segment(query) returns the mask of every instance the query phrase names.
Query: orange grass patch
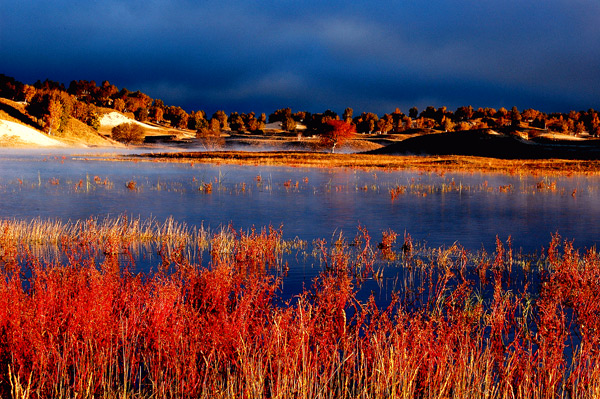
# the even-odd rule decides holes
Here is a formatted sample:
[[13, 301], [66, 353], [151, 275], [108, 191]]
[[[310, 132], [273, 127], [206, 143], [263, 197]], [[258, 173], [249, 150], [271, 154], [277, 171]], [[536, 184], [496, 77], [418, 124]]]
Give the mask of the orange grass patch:
[[[222, 152], [189, 152], [144, 154], [132, 159], [148, 159], [154, 161], [169, 162], [254, 165], [265, 165], [307, 167], [331, 167], [394, 170], [412, 170], [441, 172], [445, 171], [460, 172], [488, 172], [514, 174], [530, 174], [534, 175], [545, 174], [568, 175], [574, 174], [595, 175], [600, 174], [600, 160], [562, 160], [558, 159], [538, 160], [507, 160], [490, 158], [463, 156], [404, 156], [364, 154], [334, 154], [311, 152], [258, 152], [224, 151]], [[120, 159], [131, 159], [130, 156]]]

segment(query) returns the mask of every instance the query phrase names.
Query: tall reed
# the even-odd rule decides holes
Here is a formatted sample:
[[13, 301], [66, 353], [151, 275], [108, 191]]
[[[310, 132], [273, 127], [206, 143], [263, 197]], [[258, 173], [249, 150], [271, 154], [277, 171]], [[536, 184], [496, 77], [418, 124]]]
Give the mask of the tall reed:
[[[280, 228], [240, 231], [231, 227], [212, 234], [169, 221], [160, 223], [122, 218], [100, 221], [93, 219], [76, 223], [3, 221], [0, 233], [0, 396], [5, 397], [42, 397], [358, 398], [592, 398], [600, 392], [600, 257], [594, 249], [580, 253], [556, 236], [534, 270], [519, 269], [509, 242], [498, 241], [494, 254], [472, 254], [458, 246], [424, 249], [413, 245], [409, 235], [396, 249], [391, 229], [382, 236], [386, 245], [373, 246], [368, 232], [363, 228], [350, 244], [343, 239], [316, 243], [323, 269], [305, 290], [285, 301], [281, 299], [283, 277], [275, 272], [283, 267], [285, 246]], [[384, 305], [374, 296], [362, 297], [362, 285], [375, 275], [377, 262], [386, 262], [384, 273], [401, 272], [407, 280]], [[132, 258], [122, 256], [133, 243], [150, 239], [160, 243], [160, 262], [154, 273], [136, 273]], [[39, 258], [29, 245], [37, 239], [58, 243], [62, 256], [55, 259]], [[211, 259], [205, 267], [187, 257], [186, 246], [198, 244], [201, 235]], [[57, 235], [39, 235], [45, 228]]]

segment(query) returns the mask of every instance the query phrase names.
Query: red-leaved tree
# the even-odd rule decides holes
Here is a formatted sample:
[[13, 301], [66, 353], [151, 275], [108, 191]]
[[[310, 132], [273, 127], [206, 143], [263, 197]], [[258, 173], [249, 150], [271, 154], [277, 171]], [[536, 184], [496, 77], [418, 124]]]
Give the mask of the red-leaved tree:
[[327, 146], [331, 146], [331, 152], [334, 153], [336, 146], [352, 138], [356, 132], [355, 126], [353, 124], [340, 120], [332, 120], [327, 121], [324, 126], [324, 130], [321, 134], [321, 142]]

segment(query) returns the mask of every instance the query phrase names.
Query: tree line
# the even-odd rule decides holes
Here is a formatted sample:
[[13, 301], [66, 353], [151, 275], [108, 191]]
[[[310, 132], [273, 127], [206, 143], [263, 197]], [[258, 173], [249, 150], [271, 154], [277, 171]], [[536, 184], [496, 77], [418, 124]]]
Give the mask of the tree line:
[[[332, 121], [343, 121], [357, 133], [398, 133], [419, 129], [434, 129], [446, 131], [455, 131], [490, 128], [537, 128], [574, 135], [588, 134], [600, 138], [600, 117], [594, 109], [547, 114], [534, 109], [518, 110], [516, 106], [509, 109], [479, 108], [475, 109], [471, 106], [462, 106], [453, 111], [443, 107], [437, 108], [429, 106], [422, 110], [412, 107], [405, 114], [398, 108], [381, 116], [371, 112], [363, 112], [355, 116], [352, 108], [346, 108], [341, 115], [329, 110], [319, 113], [300, 111], [294, 112], [289, 108], [278, 109], [267, 117], [265, 113], [258, 115], [253, 112], [245, 113], [232, 112], [229, 116], [223, 111], [218, 111], [209, 116], [202, 110], [188, 112], [178, 106], [166, 105], [159, 99], [155, 99], [139, 91], [132, 92], [125, 88], [120, 89], [106, 80], [99, 85], [94, 81], [74, 80], [67, 86], [50, 80], [38, 81], [32, 85], [24, 84], [0, 73], [0, 97], [26, 102], [28, 114], [36, 118], [45, 131], [49, 133], [62, 132], [71, 116], [98, 130], [100, 126], [98, 107], [113, 109], [141, 122], [151, 122], [176, 128], [195, 130], [199, 136], [206, 137], [219, 134], [224, 130], [243, 132], [262, 132], [268, 123], [279, 122], [283, 130], [293, 132], [302, 124], [305, 128], [305, 134], [319, 134], [325, 130], [332, 129]], [[338, 123], [338, 128], [344, 127]]]

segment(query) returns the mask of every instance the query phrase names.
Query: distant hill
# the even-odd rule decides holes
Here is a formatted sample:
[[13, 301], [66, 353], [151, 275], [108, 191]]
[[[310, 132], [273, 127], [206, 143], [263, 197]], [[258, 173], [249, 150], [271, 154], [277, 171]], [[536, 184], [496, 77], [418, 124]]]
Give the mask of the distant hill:
[[372, 154], [401, 155], [452, 155], [477, 156], [504, 159], [580, 159], [591, 160], [600, 159], [600, 140], [583, 140], [577, 141], [573, 140], [553, 139], [549, 137], [541, 137], [529, 139], [523, 138], [515, 134], [503, 134], [490, 129], [480, 129], [482, 130], [463, 131], [422, 135], [410, 138], [367, 153]]

